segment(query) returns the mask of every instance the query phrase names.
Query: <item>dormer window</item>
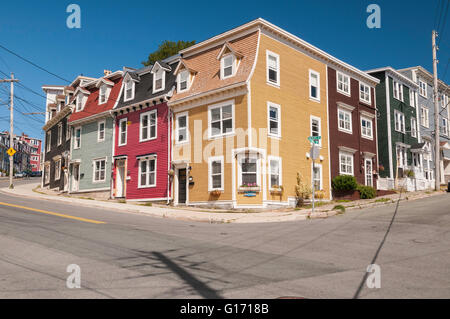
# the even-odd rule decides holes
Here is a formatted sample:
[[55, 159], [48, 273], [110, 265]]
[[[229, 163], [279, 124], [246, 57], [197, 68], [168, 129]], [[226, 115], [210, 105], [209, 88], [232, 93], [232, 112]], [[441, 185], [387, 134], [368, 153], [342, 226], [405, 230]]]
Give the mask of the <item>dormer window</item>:
[[134, 88], [135, 84], [134, 81], [130, 80], [132, 79], [127, 79], [125, 83], [125, 97], [124, 101], [128, 101], [134, 98], [135, 86]]
[[161, 68], [159, 68], [153, 75], [153, 93], [155, 93], [164, 90], [165, 84], [165, 71]]
[[224, 56], [221, 60], [221, 78], [224, 79], [231, 77], [235, 74], [235, 56], [231, 54]]
[[100, 88], [99, 97], [99, 104], [101, 104], [106, 103], [107, 99], [107, 89], [106, 85], [102, 85]]
[[78, 96], [77, 94], [76, 103], [76, 110], [77, 112], [82, 110], [83, 102], [83, 97], [80, 93]]
[[178, 92], [182, 92], [187, 90], [188, 88], [189, 73], [187, 70], [183, 70], [185, 71], [180, 72], [178, 76]]

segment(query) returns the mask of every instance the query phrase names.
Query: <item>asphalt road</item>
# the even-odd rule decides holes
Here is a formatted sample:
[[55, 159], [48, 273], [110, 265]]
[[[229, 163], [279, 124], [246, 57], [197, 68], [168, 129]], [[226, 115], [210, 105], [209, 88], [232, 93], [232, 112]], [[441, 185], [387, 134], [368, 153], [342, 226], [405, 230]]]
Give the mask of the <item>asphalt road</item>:
[[[0, 298], [275, 298], [289, 296], [312, 298], [353, 298], [361, 285], [358, 298], [450, 298], [450, 193], [410, 202], [402, 202], [391, 226], [395, 205], [349, 212], [332, 218], [283, 223], [243, 224], [213, 224], [188, 222], [157, 218], [131, 213], [110, 212], [92, 208], [72, 206], [46, 200], [32, 200], [0, 193]], [[381, 288], [368, 288], [363, 282], [367, 266], [375, 260], [381, 271]], [[69, 264], [78, 264], [81, 270], [81, 289], [66, 288], [67, 268]], [[72, 216], [83, 220], [68, 218]]]

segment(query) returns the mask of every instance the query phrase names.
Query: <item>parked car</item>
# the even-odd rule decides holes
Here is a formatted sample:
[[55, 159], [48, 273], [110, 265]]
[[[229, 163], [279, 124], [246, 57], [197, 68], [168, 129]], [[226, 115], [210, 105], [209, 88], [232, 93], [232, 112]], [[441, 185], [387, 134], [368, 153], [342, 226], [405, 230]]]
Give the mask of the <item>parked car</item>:
[[42, 172], [40, 171], [34, 171], [36, 172], [31, 172], [29, 176], [32, 177], [40, 177], [42, 176]]
[[26, 173], [24, 172], [16, 172], [14, 176], [16, 178], [21, 178], [25, 177]]

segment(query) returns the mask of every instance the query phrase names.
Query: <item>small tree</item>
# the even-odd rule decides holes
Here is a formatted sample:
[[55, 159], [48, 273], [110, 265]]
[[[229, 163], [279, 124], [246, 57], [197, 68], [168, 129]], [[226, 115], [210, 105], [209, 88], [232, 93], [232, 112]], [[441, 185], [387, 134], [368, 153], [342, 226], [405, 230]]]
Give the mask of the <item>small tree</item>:
[[304, 184], [302, 175], [298, 172], [297, 173], [297, 183], [295, 187], [296, 197], [296, 201], [297, 207], [303, 206], [306, 198], [307, 200], [312, 192], [311, 186], [307, 183], [305, 183]]
[[165, 40], [159, 45], [157, 50], [149, 54], [147, 61], [143, 61], [142, 63], [145, 67], [154, 64], [157, 60], [162, 60], [171, 56], [178, 54], [179, 51], [191, 46], [197, 42], [195, 41], [177, 41], [177, 42]]

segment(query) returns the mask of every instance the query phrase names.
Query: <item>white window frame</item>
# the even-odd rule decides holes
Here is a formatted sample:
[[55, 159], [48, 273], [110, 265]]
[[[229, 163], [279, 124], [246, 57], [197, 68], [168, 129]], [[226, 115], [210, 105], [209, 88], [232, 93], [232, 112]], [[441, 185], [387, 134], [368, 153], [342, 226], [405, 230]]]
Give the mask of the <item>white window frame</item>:
[[46, 164], [45, 166], [44, 164], [44, 183], [47, 184], [50, 182], [51, 166], [50, 164]]
[[61, 176], [61, 158], [59, 158], [59, 159], [55, 161], [54, 169], [55, 175], [54, 180], [57, 181], [55, 180], [60, 180]]
[[279, 170], [278, 175], [279, 182], [278, 186], [282, 186], [282, 158], [280, 157], [270, 155], [269, 154], [267, 163], [268, 165], [268, 170], [267, 168], [268, 175], [269, 187], [272, 191], [274, 189], [272, 183], [271, 177], [272, 175], [271, 166], [271, 162], [274, 161], [278, 162], [278, 166]]
[[[313, 136], [313, 130], [312, 126], [313, 120], [314, 120], [318, 121], [319, 129], [319, 136], [323, 137], [322, 136], [321, 131], [321, 118], [316, 116], [311, 115], [310, 118], [310, 136]], [[321, 146], [322, 146], [322, 138], [321, 138], [318, 145]]]
[[[189, 129], [189, 118], [188, 111], [184, 112], [183, 112], [176, 114], [175, 119], [175, 143], [178, 144], [182, 144], [189, 143], [190, 138]], [[180, 128], [178, 119], [181, 117], [186, 117], [186, 127], [185, 125], [186, 133], [186, 139], [181, 141], [179, 139], [179, 130]]]
[[397, 145], [396, 148], [396, 155], [397, 167], [400, 168], [407, 168], [408, 166], [408, 164], [407, 159], [408, 161], [407, 155], [407, 151], [405, 147]]
[[243, 182], [242, 175], [242, 160], [247, 157], [252, 159], [256, 159], [256, 181], [257, 187], [261, 188], [261, 178], [260, 173], [261, 175], [260, 166], [260, 159], [257, 154], [251, 154], [239, 154], [237, 159], [238, 161], [238, 185], [240, 188]]
[[[153, 140], [157, 138], [157, 127], [158, 122], [157, 109], [156, 109], [143, 113], [140, 114], [139, 129], [139, 142], [145, 142], [151, 140]], [[144, 116], [148, 116], [147, 126], [148, 132], [147, 131], [148, 135], [145, 139], [142, 137], [142, 119]], [[151, 127], [152, 127], [151, 123], [150, 118], [154, 113], [155, 115], [155, 125], [154, 123], [155, 131], [155, 135], [153, 138], [151, 135]]]
[[50, 152], [51, 148], [51, 130], [47, 131], [47, 140], [46, 151], [49, 152]]
[[82, 111], [84, 108], [84, 95], [80, 93], [78, 95], [77, 93], [76, 102], [76, 112]]
[[[311, 100], [318, 102], [320, 102], [320, 73], [316, 71], [310, 69], [309, 72], [309, 96]], [[317, 86], [316, 88], [317, 92], [317, 97], [313, 97], [312, 94], [312, 75], [315, 75], [317, 78]]]
[[[98, 104], [101, 105], [107, 103], [109, 96], [110, 88], [105, 84], [104, 84], [100, 86], [99, 91], [99, 100]], [[102, 102], [102, 89], [106, 90], [105, 91], [104, 96], [105, 100]]]
[[62, 144], [62, 122], [60, 122], [59, 124], [58, 122], [57, 135], [57, 144], [58, 146]]
[[[354, 176], [354, 154], [349, 152], [341, 151], [339, 151], [339, 171], [340, 175], [349, 175]], [[351, 173], [342, 171], [341, 159], [341, 155], [342, 156], [350, 157], [351, 161]]]
[[[155, 157], [150, 157], [152, 158], [138, 159], [138, 166], [139, 164], [138, 171], [138, 188], [147, 188], [156, 187], [157, 183], [157, 158]], [[146, 180], [150, 181], [150, 173], [151, 175], [150, 166], [150, 161], [152, 161], [152, 160], [155, 162], [154, 167], [154, 176], [155, 176], [154, 180], [154, 184], [147, 184], [143, 185], [142, 183], [141, 176], [141, 164], [142, 160], [147, 162], [147, 175]]]
[[415, 107], [416, 103], [415, 102], [415, 91], [410, 88], [409, 89], [409, 93], [410, 105], [411, 107]]
[[410, 121], [411, 123], [411, 136], [413, 137], [417, 137], [417, 121], [415, 117], [411, 117]]
[[[343, 132], [351, 134], [353, 133], [352, 128], [352, 112], [348, 110], [342, 108], [338, 108], [338, 114], [337, 118], [338, 124], [338, 130]], [[344, 113], [344, 123], [345, 121], [345, 114], [347, 114], [351, 117], [349, 119], [350, 125], [350, 129], [345, 128], [340, 126], [340, 119], [339, 115], [341, 112]]]
[[[227, 136], [236, 134], [235, 133], [235, 104], [234, 100], [230, 100], [223, 102], [219, 103], [208, 106], [208, 138], [210, 139], [221, 138]], [[211, 111], [217, 108], [221, 108], [221, 109], [225, 106], [229, 106], [227, 105], [231, 105], [232, 113], [232, 118], [231, 116], [232, 124], [232, 129], [231, 131], [227, 133], [223, 133], [222, 131], [223, 125], [221, 125], [221, 127], [220, 134], [216, 135], [212, 135]], [[223, 123], [222, 114], [222, 109], [221, 112], [221, 123]]]
[[[93, 171], [92, 182], [95, 183], [101, 183], [106, 181], [107, 165], [107, 158], [105, 157], [101, 158], [98, 158], [93, 160]], [[97, 162], [101, 162], [103, 161], [105, 162], [104, 173], [104, 178], [102, 179], [96, 180], [96, 164]], [[99, 174], [101, 171], [100, 169]], [[100, 178], [100, 173], [99, 176]]]
[[[281, 138], [281, 106], [272, 102], [268, 101], [267, 104], [267, 120], [268, 136], [271, 137]], [[277, 134], [271, 133], [270, 128], [270, 122], [273, 121], [270, 117], [270, 108], [276, 108], [277, 110], [278, 119], [277, 120], [278, 126], [278, 130]]]
[[[266, 50], [266, 78], [267, 84], [277, 87], [280, 87], [280, 56], [277, 54], [268, 50]], [[277, 68], [276, 70], [277, 74], [277, 78], [276, 82], [271, 81], [269, 77], [269, 56], [271, 56], [275, 58], [277, 63]]]
[[[157, 71], [153, 73], [153, 78], [152, 93], [155, 93], [163, 91], [165, 88], [165, 70], [161, 67], [159, 67]], [[155, 88], [157, 77], [157, 75], [161, 75], [161, 88], [157, 89]]]
[[[74, 128], [74, 147], [72, 148], [76, 149], [80, 149], [81, 147], [81, 138], [82, 130], [81, 126]], [[78, 142], [78, 146], [77, 143], [77, 133], [78, 129], [80, 132], [80, 136]]]
[[[314, 168], [318, 168], [319, 170], [320, 177], [320, 181], [319, 190], [323, 190], [323, 173], [322, 164], [315, 163], [313, 169], [313, 165], [311, 162], [311, 175], [312, 187], [314, 187]], [[317, 189], [316, 191], [318, 191]]]
[[[118, 146], [123, 146], [127, 144], [127, 140], [128, 126], [128, 122], [127, 124], [128, 119], [127, 118], [123, 118], [119, 120], [119, 127], [118, 142]], [[124, 122], [126, 123], [125, 127], [125, 142], [123, 143], [121, 143], [121, 139], [122, 133], [124, 133], [122, 130], [122, 122]]]
[[[347, 75], [344, 73], [337, 71], [336, 74], [336, 88], [339, 93], [349, 96], [351, 96], [351, 79], [349, 75]], [[340, 89], [339, 86], [340, 81], [339, 80], [339, 75], [343, 76], [342, 77], [342, 83], [343, 89]], [[348, 93], [345, 89], [345, 79], [349, 80], [348, 81]]]
[[[365, 116], [361, 116], [360, 118], [361, 132], [361, 136], [364, 138], [368, 139], [373, 140], [373, 122], [371, 118]], [[365, 134], [363, 132], [363, 121], [370, 123], [370, 134]], [[366, 133], [368, 129], [366, 125]]]
[[[420, 113], [420, 124], [425, 127], [428, 128], [429, 128], [429, 109], [427, 107], [423, 106], [421, 106]], [[423, 113], [426, 116], [422, 116]], [[423, 120], [425, 120], [425, 124], [424, 122]], [[425, 109], [425, 113], [424, 111]]]
[[[97, 130], [97, 142], [104, 142], [106, 137], [106, 121], [104, 120], [102, 121], [98, 121]], [[101, 130], [100, 129], [102, 123], [103, 125], [103, 138], [100, 137]]]
[[[184, 69], [185, 70], [180, 71], [177, 76], [177, 92], [179, 93], [184, 92], [189, 90], [190, 86], [190, 73], [188, 70]], [[186, 74], [187, 76], [186, 83], [186, 87], [185, 89], [181, 89], [181, 80], [182, 74]]]
[[[208, 191], [218, 190], [223, 192], [224, 188], [224, 157], [222, 156], [216, 156], [212, 157], [208, 157]], [[221, 187], [219, 188], [214, 188], [213, 185], [212, 162], [220, 162], [221, 164]]]
[[[365, 83], [360, 81], [359, 84], [359, 100], [364, 103], [371, 105], [371, 87]], [[364, 91], [367, 89], [368, 89], [368, 93]], [[365, 98], [367, 94], [368, 98], [368, 99]], [[364, 90], [361, 90], [362, 89]]]
[[447, 118], [443, 117], [442, 120], [443, 118], [442, 125], [443, 123], [442, 128], [445, 130], [440, 134], [443, 134], [445, 136], [449, 136], [449, 122]]
[[[394, 110], [394, 127], [395, 131], [405, 134], [406, 131], [405, 126], [405, 114], [397, 110]], [[400, 116], [401, 121], [399, 124], [397, 121], [399, 116]], [[401, 125], [400, 126], [398, 129], [397, 124]]]
[[[135, 95], [135, 82], [130, 78], [126, 80], [124, 84], [124, 102], [126, 102], [134, 99]], [[128, 84], [129, 86], [129, 82], [131, 85], [131, 95], [128, 99], [127, 96], [127, 92], [129, 89]]]
[[419, 93], [422, 97], [427, 98], [427, 83], [423, 81], [419, 80]]
[[[220, 75], [221, 79], [226, 79], [232, 77], [236, 74], [236, 68], [237, 70], [236, 63], [236, 58], [234, 54], [230, 53], [228, 54], [226, 54], [221, 57], [220, 66]], [[225, 76], [225, 59], [229, 57], [231, 56], [232, 60], [231, 69], [232, 67], [232, 73], [229, 75]]]
[[403, 102], [404, 101], [403, 88], [403, 84], [395, 80], [393, 80], [393, 97], [398, 100]]
[[[373, 174], [373, 163], [372, 158], [368, 157], [365, 157], [364, 160], [364, 169], [365, 185], [373, 187], [373, 181], [374, 183]], [[370, 162], [370, 168], [371, 168], [370, 172], [367, 172], [367, 169], [366, 162]], [[368, 184], [368, 176], [370, 176], [371, 182], [372, 183]]]

